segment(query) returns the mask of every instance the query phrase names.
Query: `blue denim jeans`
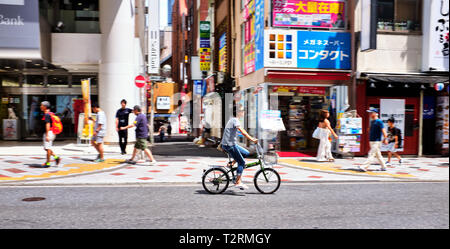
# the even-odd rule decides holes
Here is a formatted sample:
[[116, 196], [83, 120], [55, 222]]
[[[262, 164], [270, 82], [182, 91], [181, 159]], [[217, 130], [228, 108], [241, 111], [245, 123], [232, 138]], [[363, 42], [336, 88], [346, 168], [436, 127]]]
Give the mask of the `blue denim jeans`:
[[238, 163], [237, 174], [238, 175], [242, 175], [243, 171], [245, 167], [245, 162], [244, 157], [248, 157], [250, 153], [249, 152], [249, 151], [238, 145], [229, 146], [227, 145], [222, 145], [222, 148]]

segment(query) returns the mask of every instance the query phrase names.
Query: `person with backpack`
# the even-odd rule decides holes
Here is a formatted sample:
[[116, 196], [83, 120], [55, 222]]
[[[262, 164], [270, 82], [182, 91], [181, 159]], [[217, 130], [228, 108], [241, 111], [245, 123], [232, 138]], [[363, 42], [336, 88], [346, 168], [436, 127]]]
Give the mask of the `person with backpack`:
[[[97, 113], [97, 117], [95, 121], [94, 132], [92, 140], [92, 144], [99, 153], [99, 154], [95, 162], [104, 162], [104, 152], [103, 141], [104, 137], [106, 134], [106, 125], [107, 121], [105, 112], [101, 109], [97, 103], [92, 104], [92, 112]], [[92, 119], [92, 117], [89, 118]]]
[[52, 148], [53, 147], [53, 143], [57, 135], [62, 132], [62, 124], [60, 118], [50, 111], [50, 103], [47, 101], [42, 101], [40, 107], [41, 111], [45, 113], [44, 114], [42, 120], [44, 121], [45, 131], [43, 137], [43, 145], [46, 152], [46, 162], [42, 165], [45, 169], [51, 166], [51, 157], [53, 157], [58, 167], [61, 161], [61, 157], [57, 156], [54, 152]]
[[399, 128], [395, 127], [395, 120], [392, 116], [388, 121], [388, 159], [386, 163], [386, 165], [391, 165], [390, 161], [393, 154], [399, 161], [399, 164], [402, 164], [402, 160], [401, 156], [397, 153], [399, 147], [400, 149], [402, 145], [402, 136], [401, 131]]

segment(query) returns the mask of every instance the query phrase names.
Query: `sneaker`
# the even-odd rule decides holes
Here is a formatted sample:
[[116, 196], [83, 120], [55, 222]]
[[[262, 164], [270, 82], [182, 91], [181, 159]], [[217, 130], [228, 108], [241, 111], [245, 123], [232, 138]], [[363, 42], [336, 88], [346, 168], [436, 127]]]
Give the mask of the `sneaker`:
[[234, 186], [235, 188], [239, 188], [241, 190], [245, 190], [249, 188], [249, 187], [241, 182], [242, 183], [236, 184]]
[[99, 158], [94, 161], [95, 162], [100, 163], [98, 162], [103, 162], [106, 160]]
[[126, 163], [131, 164], [136, 164], [137, 162], [130, 159], [128, 159], [124, 162]]
[[400, 159], [399, 162], [399, 164], [402, 164], [404, 162], [403, 159]]
[[47, 168], [51, 166], [50, 162], [45, 162], [47, 163], [42, 164], [42, 168]]
[[56, 166], [60, 166], [59, 165], [61, 161], [61, 157], [57, 157], [59, 158], [55, 158]]
[[149, 164], [150, 166], [154, 166], [157, 162], [156, 160], [152, 160], [154, 161], [150, 161]]
[[387, 166], [391, 166], [391, 163], [386, 161], [385, 164]]
[[367, 169], [363, 167], [359, 166], [358, 167], [358, 168], [360, 171], [367, 172]]
[[386, 168], [381, 168], [380, 171], [386, 171]]

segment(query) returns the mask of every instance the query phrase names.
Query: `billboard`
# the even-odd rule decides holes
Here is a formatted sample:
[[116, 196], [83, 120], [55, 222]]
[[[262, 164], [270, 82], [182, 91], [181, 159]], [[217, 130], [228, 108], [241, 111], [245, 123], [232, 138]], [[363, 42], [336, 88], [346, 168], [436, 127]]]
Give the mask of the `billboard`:
[[424, 4], [423, 9], [423, 39], [422, 62], [422, 71], [449, 71], [449, 2], [440, 0], [428, 0], [429, 4]]
[[[0, 0], [0, 56], [3, 58], [15, 58], [18, 56], [30, 58], [40, 58], [40, 36], [39, 15], [38, 0], [29, 0], [25, 1], [15, 0]], [[22, 53], [12, 52], [13, 51], [25, 51], [26, 54]]]
[[272, 13], [273, 17], [273, 26], [292, 27], [326, 28], [333, 28], [344, 29], [345, 25], [345, 14], [346, 0], [336, 0], [332, 1], [328, 0], [273, 0], [272, 5], [273, 9]]
[[265, 59], [264, 63], [266, 67], [308, 68], [309, 69], [341, 69], [346, 70], [351, 69], [351, 40], [350, 33], [344, 32], [299, 31], [290, 30], [266, 30], [265, 35]]

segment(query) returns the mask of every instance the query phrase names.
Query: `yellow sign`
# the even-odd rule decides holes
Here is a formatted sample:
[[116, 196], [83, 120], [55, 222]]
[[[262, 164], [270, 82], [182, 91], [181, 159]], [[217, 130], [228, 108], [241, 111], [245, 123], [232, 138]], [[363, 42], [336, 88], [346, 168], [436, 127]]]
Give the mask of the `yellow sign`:
[[209, 71], [211, 67], [211, 48], [200, 48], [200, 70], [203, 71]]
[[89, 120], [89, 117], [91, 117], [91, 111], [90, 90], [90, 79], [86, 79], [81, 81], [82, 94], [84, 106], [84, 124], [82, 132], [82, 138], [84, 139], [88, 139], [92, 137], [93, 133], [93, 121]]

